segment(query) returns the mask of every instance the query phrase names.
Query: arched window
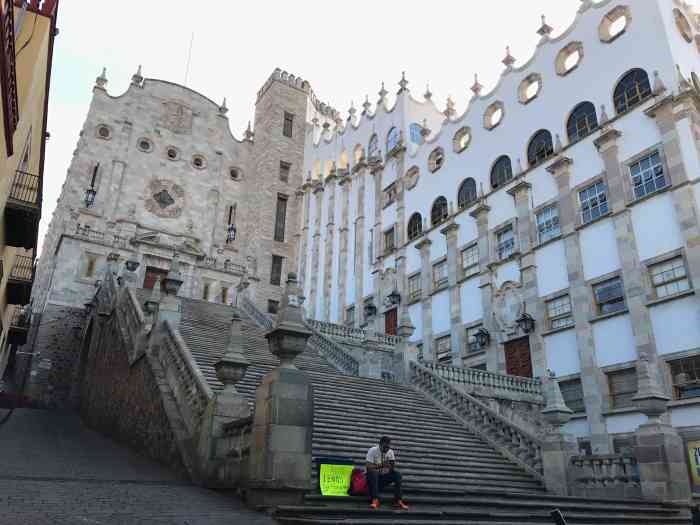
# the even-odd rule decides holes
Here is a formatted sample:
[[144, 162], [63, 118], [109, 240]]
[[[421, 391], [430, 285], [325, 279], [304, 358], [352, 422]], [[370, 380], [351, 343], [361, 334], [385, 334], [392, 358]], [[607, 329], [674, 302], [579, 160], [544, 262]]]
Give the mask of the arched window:
[[379, 156], [379, 141], [378, 137], [375, 133], [370, 139], [368, 146], [368, 158], [374, 158]]
[[598, 126], [595, 106], [590, 102], [587, 101], [579, 104], [575, 107], [570, 116], [567, 123], [567, 131], [569, 142], [575, 142], [585, 137], [594, 131]]
[[512, 166], [510, 158], [505, 155], [498, 158], [496, 162], [495, 162], [491, 171], [491, 186], [495, 189], [505, 184], [512, 179]]
[[431, 222], [432, 226], [436, 226], [445, 220], [448, 216], [448, 206], [446, 198], [440, 195], [435, 201], [431, 209]]
[[430, 153], [428, 161], [429, 161], [429, 171], [434, 172], [438, 170], [443, 166], [445, 158], [444, 151], [441, 147], [437, 147]]
[[626, 74], [619, 82], [616, 87], [614, 93], [614, 100], [615, 108], [617, 113], [623, 113], [642, 103], [652, 95], [652, 91], [647, 73], [641, 69], [633, 69]]
[[547, 130], [539, 130], [532, 138], [529, 143], [527, 152], [529, 165], [534, 166], [544, 161], [548, 158], [553, 155], [554, 151], [552, 137], [551, 133]]
[[414, 213], [410, 218], [408, 224], [408, 236], [409, 242], [419, 237], [422, 233], [422, 217], [420, 213]]
[[463, 127], [454, 134], [453, 140], [453, 148], [455, 152], [460, 153], [464, 151], [468, 146], [471, 140], [471, 133], [469, 127]]
[[419, 145], [423, 144], [424, 141], [422, 132], [424, 127], [416, 123], [411, 123], [409, 127], [410, 135], [410, 139], [412, 143]]
[[363, 147], [359, 144], [357, 144], [354, 149], [353, 156], [354, 162], [355, 164], [359, 163], [364, 156], [364, 151]]
[[466, 178], [461, 184], [458, 191], [458, 207], [463, 210], [476, 201], [477, 197], [476, 184], [474, 178]]
[[400, 132], [397, 127], [392, 127], [387, 135], [387, 152], [392, 152], [395, 148], [399, 146], [400, 140]]

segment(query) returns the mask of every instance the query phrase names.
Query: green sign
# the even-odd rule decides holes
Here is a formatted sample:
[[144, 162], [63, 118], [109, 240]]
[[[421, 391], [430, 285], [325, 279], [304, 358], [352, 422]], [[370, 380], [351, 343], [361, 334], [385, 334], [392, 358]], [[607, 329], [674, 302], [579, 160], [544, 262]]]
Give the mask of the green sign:
[[320, 464], [320, 485], [322, 496], [348, 496], [348, 490], [350, 486], [351, 476], [354, 466], [348, 465]]

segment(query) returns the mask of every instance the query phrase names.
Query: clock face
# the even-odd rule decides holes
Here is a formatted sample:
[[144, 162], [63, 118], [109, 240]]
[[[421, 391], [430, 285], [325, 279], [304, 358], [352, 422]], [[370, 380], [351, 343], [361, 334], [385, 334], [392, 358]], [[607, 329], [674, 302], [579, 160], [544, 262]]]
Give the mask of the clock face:
[[162, 218], [176, 218], [181, 215], [184, 202], [184, 190], [178, 185], [165, 179], [157, 179], [150, 182], [146, 189], [146, 195], [145, 206], [146, 210], [155, 215]]

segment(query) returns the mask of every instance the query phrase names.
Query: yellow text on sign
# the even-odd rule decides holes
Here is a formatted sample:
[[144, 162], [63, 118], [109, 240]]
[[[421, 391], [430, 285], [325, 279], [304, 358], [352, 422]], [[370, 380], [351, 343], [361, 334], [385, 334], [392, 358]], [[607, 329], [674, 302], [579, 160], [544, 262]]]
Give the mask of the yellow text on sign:
[[320, 485], [322, 496], [348, 496], [348, 490], [350, 486], [351, 476], [354, 466], [352, 465], [340, 465], [320, 464]]
[[693, 484], [700, 487], [700, 441], [689, 441], [687, 444], [688, 452]]

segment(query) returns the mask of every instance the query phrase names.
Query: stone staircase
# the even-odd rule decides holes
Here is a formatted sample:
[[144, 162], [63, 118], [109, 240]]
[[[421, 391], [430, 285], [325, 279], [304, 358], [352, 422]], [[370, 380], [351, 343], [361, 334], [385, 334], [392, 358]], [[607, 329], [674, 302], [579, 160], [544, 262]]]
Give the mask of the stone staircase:
[[[556, 497], [547, 494], [540, 481], [501, 455], [489, 445], [411, 387], [385, 383], [381, 381], [344, 375], [323, 358], [311, 343], [294, 363], [309, 375], [314, 387], [313, 458], [332, 456], [350, 459], [357, 465], [363, 465], [366, 450], [385, 434], [392, 438], [411, 511], [405, 514], [392, 510], [388, 504], [378, 511], [370, 511], [364, 498], [328, 498], [319, 496], [317, 486], [306, 498], [304, 506], [283, 506], [275, 510], [276, 520], [289, 524], [370, 524], [391, 523], [434, 524], [480, 524], [553, 523], [548, 513], [554, 508], [560, 508], [570, 524], [690, 524], [687, 509], [636, 500], [619, 501]], [[225, 351], [232, 312], [229, 306], [183, 298], [179, 331], [211, 388], [216, 391], [223, 387], [216, 377], [213, 365]], [[251, 363], [244, 378], [236, 387], [253, 405], [256, 388], [265, 374], [277, 366], [279, 360], [269, 352], [263, 329], [244, 316], [242, 330], [244, 350]], [[314, 464], [314, 481], [317, 474]]]

